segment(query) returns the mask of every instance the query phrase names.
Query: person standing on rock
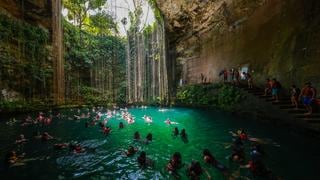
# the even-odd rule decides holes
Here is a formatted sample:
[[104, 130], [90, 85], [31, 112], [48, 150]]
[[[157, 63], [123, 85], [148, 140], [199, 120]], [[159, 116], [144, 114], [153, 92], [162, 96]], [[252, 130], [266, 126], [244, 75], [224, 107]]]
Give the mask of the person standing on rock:
[[312, 106], [312, 104], [316, 97], [316, 89], [313, 87], [312, 86], [310, 82], [306, 82], [304, 87], [301, 91], [301, 93], [299, 97], [300, 101], [302, 96], [303, 103], [307, 110], [307, 114], [306, 112], [305, 115], [311, 115], [313, 111]]

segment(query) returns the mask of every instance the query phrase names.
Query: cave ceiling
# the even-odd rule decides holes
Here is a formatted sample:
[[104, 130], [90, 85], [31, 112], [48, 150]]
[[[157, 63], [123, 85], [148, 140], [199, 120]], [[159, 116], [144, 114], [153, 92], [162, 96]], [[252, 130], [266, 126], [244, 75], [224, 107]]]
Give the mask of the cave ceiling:
[[267, 0], [156, 0], [157, 5], [164, 17], [166, 21], [166, 27], [167, 31], [171, 37], [171, 41], [180, 41], [192, 37], [201, 36], [202, 33], [209, 31], [215, 31], [218, 33], [223, 33], [226, 31], [231, 31], [236, 28], [248, 18], [256, 9], [264, 4]]

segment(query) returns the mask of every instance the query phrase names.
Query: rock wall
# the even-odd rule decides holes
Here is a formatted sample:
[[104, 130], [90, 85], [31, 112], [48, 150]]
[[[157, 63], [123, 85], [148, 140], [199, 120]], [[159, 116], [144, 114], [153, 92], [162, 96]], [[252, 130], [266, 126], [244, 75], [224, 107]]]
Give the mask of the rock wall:
[[279, 79], [283, 85], [287, 87], [294, 83], [300, 86], [306, 81], [311, 81], [316, 87], [320, 88], [320, 71], [317, 70], [320, 65], [320, 50], [319, 46], [320, 40], [320, 1], [316, 0], [311, 0], [307, 1], [297, 0], [220, 0], [211, 1], [207, 0], [197, 1], [193, 0], [185, 1], [180, 0], [174, 1], [166, 1], [158, 0], [157, 4], [166, 18], [167, 24], [167, 29], [169, 33], [171, 48], [176, 50], [176, 58], [171, 60], [176, 60], [180, 67], [180, 77], [190, 83], [196, 83], [200, 82], [200, 74], [202, 73], [211, 81], [217, 81], [219, 72], [225, 68], [229, 69], [234, 68], [248, 67], [250, 71], [253, 75], [256, 83], [263, 83], [264, 79], [269, 77]]

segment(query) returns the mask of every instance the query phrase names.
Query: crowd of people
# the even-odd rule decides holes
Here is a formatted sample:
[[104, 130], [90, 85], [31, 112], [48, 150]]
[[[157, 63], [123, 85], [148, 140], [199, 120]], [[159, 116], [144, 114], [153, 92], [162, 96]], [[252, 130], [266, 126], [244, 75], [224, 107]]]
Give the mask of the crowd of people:
[[[314, 110], [313, 106], [316, 104], [317, 94], [316, 88], [312, 86], [311, 82], [306, 82], [302, 88], [303, 89], [301, 89], [294, 84], [290, 87], [290, 97], [292, 105], [295, 109], [298, 109], [300, 103], [303, 104], [307, 111], [304, 115], [311, 115], [314, 111]], [[219, 73], [220, 78], [221, 77], [222, 77], [222, 81], [226, 83], [231, 83], [238, 86], [239, 85], [241, 80], [245, 80], [247, 83], [249, 89], [252, 89], [254, 87], [252, 75], [248, 72], [240, 72], [240, 70], [232, 69], [229, 70], [225, 69]], [[266, 96], [271, 95], [274, 102], [279, 102], [280, 100], [280, 96], [285, 93], [281, 84], [276, 78], [271, 79], [267, 78], [266, 81], [264, 89], [264, 96]]]
[[[267, 177], [268, 178], [274, 177], [269, 169], [264, 164], [262, 158], [265, 154], [259, 142], [256, 138], [250, 138], [244, 130], [240, 130], [236, 132], [231, 132], [232, 138], [234, 139], [230, 146], [232, 150], [229, 158], [231, 163], [239, 164], [239, 168], [248, 168], [253, 176]], [[53, 148], [57, 150], [69, 149], [69, 152], [77, 154], [87, 152], [87, 148], [76, 142], [59, 142], [62, 139], [56, 138], [45, 131], [41, 133], [38, 131], [34, 133], [34, 138], [27, 139], [22, 133], [16, 140], [15, 143], [19, 149], [8, 152], [5, 158], [5, 164], [8, 168], [24, 162], [25, 154], [22, 146], [32, 140], [39, 140], [44, 143], [53, 140], [58, 141], [55, 143], [50, 143], [46, 145], [53, 145]], [[108, 123], [112, 117], [119, 116], [129, 125], [135, 122], [134, 117], [127, 109], [123, 109], [117, 112], [108, 110], [106, 113], [102, 113], [102, 109], [93, 108], [93, 109], [86, 113], [80, 113], [80, 110], [76, 110], [76, 115], [68, 116], [58, 113], [54, 116], [57, 118], [66, 118], [72, 120], [80, 120], [85, 119], [85, 128], [89, 128], [93, 126], [97, 126], [100, 128], [103, 135], [107, 136], [112, 134], [112, 130]], [[202, 167], [200, 161], [196, 160], [192, 160], [190, 164], [185, 164], [182, 160], [182, 154], [179, 152], [174, 152], [166, 166], [167, 172], [177, 179], [182, 176], [180, 169], [185, 169], [185, 175], [192, 179], [199, 179], [202, 175], [208, 177], [206, 178], [211, 179], [211, 175], [206, 169]], [[207, 164], [216, 169], [224, 176], [232, 179], [237, 177], [233, 172], [219, 161], [214, 156], [209, 149], [203, 149], [202, 154], [203, 163]], [[136, 156], [136, 163], [142, 168], [153, 168], [156, 162], [147, 156], [147, 151], [140, 151], [138, 147], [134, 147], [134, 145], [130, 145], [124, 153], [126, 157], [131, 158]], [[32, 120], [31, 116], [27, 116], [26, 119], [21, 122], [21, 126], [31, 125], [42, 126], [50, 126], [53, 118], [52, 114], [47, 117], [44, 113], [40, 112], [36, 118]], [[169, 119], [168, 119], [163, 122], [172, 128], [172, 136], [175, 138], [180, 137], [182, 141], [187, 144], [188, 142], [188, 135], [185, 128], [179, 130], [178, 126], [172, 127], [175, 123]], [[133, 135], [133, 140], [137, 142], [141, 142], [146, 145], [152, 144], [153, 139], [153, 135], [151, 132], [147, 133], [145, 139], [141, 139], [140, 131], [136, 131]], [[251, 144], [249, 151], [249, 159], [247, 161], [245, 148], [244, 144]], [[146, 115], [142, 117], [146, 123], [152, 123], [152, 117]], [[125, 128], [124, 122], [120, 121], [119, 124], [119, 129]]]

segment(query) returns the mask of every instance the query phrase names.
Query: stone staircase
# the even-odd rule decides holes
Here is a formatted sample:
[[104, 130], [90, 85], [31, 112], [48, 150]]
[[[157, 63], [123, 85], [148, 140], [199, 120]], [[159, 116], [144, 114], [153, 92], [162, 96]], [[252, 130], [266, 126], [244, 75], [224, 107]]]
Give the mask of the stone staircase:
[[255, 87], [251, 89], [250, 90], [247, 86], [242, 85], [237, 87], [239, 88], [258, 98], [262, 101], [266, 101], [266, 102], [271, 104], [277, 108], [282, 111], [284, 111], [293, 117], [294, 117], [297, 122], [304, 124], [306, 128], [315, 131], [320, 132], [320, 114], [319, 112], [315, 112], [311, 115], [305, 115], [306, 111], [305, 107], [301, 104], [300, 103], [297, 109], [293, 106], [292, 107], [290, 96], [286, 95], [283, 95], [279, 97], [279, 102], [276, 102], [273, 100], [271, 95], [264, 96], [264, 89], [259, 88]]

